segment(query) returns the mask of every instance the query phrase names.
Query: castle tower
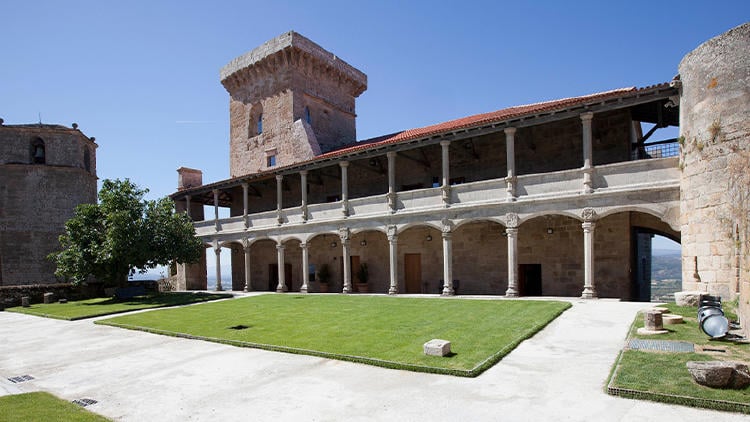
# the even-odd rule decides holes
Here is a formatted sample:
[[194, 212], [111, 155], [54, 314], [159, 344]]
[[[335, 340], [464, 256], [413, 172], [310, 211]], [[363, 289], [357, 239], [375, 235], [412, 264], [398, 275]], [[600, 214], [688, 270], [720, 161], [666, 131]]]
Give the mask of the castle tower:
[[40, 124], [5, 125], [0, 118], [0, 285], [48, 284], [57, 282], [54, 263], [47, 259], [47, 254], [61, 250], [58, 238], [64, 231], [64, 223], [72, 217], [76, 206], [82, 203], [95, 203], [97, 194], [96, 157], [97, 144], [78, 129], [76, 124], [71, 128], [58, 125]]
[[[743, 300], [739, 301], [747, 308], [748, 290], [748, 244], [750, 208], [748, 167], [750, 167], [750, 24], [744, 24], [706, 42], [684, 57], [679, 66], [682, 87], [680, 103], [681, 155], [681, 190], [683, 285], [684, 290], [697, 290], [732, 298], [742, 290]], [[747, 318], [750, 310], [744, 309]]]
[[290, 31], [233, 60], [220, 70], [221, 82], [230, 95], [230, 176], [235, 177], [301, 162], [356, 141], [355, 116], [355, 100], [367, 87], [366, 75], [298, 33]]

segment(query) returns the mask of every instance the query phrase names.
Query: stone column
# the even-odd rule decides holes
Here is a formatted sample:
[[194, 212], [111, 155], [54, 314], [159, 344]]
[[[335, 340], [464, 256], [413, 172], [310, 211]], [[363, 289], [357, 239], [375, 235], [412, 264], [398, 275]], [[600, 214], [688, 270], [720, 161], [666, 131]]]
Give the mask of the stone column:
[[352, 292], [351, 278], [350, 257], [350, 232], [348, 228], [343, 228], [339, 231], [341, 240], [343, 253], [343, 289], [342, 293], [348, 294]]
[[450, 190], [449, 157], [449, 151], [450, 141], [440, 141], [442, 156], [442, 183], [441, 187], [442, 197], [445, 207], [449, 207], [451, 199]]
[[300, 171], [301, 185], [301, 203], [302, 219], [305, 223], [308, 219], [307, 190], [307, 179], [308, 171], [304, 170]]
[[345, 216], [349, 216], [348, 197], [348, 172], [347, 170], [349, 165], [349, 161], [343, 161], [339, 163], [341, 170], [341, 194], [342, 208], [342, 212]]
[[392, 295], [398, 294], [398, 275], [397, 270], [398, 266], [397, 243], [397, 228], [394, 224], [388, 227], [387, 236], [389, 244], [389, 273], [390, 287], [388, 293]]
[[247, 292], [252, 291], [251, 276], [251, 266], [250, 245], [247, 239], [243, 241], [244, 262], [245, 272], [245, 282], [244, 291]]
[[595, 209], [585, 208], [582, 214], [584, 221], [582, 225], [584, 236], [584, 289], [581, 297], [585, 299], [597, 298], [595, 286], [595, 280], [594, 273], [595, 269], [594, 250], [594, 233], [595, 225], [594, 221], [596, 217]]
[[191, 197], [190, 195], [186, 195], [185, 199], [186, 203], [186, 215], [192, 219], [191, 210]]
[[308, 247], [307, 243], [301, 242], [300, 246], [302, 253], [302, 267], [303, 283], [300, 290], [301, 293], [307, 293], [309, 288], [309, 268]]
[[216, 231], [219, 231], [220, 226], [219, 225], [219, 190], [214, 188], [213, 193], [214, 203], [215, 223], [215, 227]]
[[287, 287], [285, 283], [285, 276], [284, 253], [284, 245], [280, 242], [277, 246], [277, 254], [278, 276], [279, 280], [276, 291], [278, 293], [282, 293], [288, 291]]
[[506, 181], [507, 185], [506, 189], [507, 193], [506, 197], [508, 201], [516, 201], [516, 180], [515, 159], [514, 138], [517, 128], [510, 127], [503, 130], [506, 136], [506, 151], [507, 173]]
[[518, 216], [513, 213], [508, 213], [506, 217], [507, 250], [508, 256], [508, 287], [505, 293], [507, 297], [519, 297], [518, 280], [518, 243], [517, 239], [518, 231]]
[[249, 205], [248, 190], [249, 186], [247, 182], [243, 182], [242, 184], [243, 194], [243, 216], [244, 224], [246, 228], [249, 226], [248, 213], [249, 209]]
[[221, 247], [215, 239], [214, 244], [215, 257], [216, 269], [216, 291], [223, 291], [221, 275]]
[[279, 225], [283, 224], [283, 214], [282, 210], [283, 210], [282, 198], [283, 192], [282, 194], [283, 182], [283, 175], [276, 175], [277, 189], [277, 220]]
[[591, 175], [593, 170], [592, 141], [592, 123], [593, 113], [591, 112], [581, 113], [580, 118], [582, 122], [583, 161], [584, 159], [583, 172], [584, 177], [583, 184], [583, 189], [584, 193], [591, 193], [593, 192]]
[[395, 168], [396, 152], [391, 151], [386, 154], [388, 163], [388, 192], [387, 196], [389, 208], [391, 213], [395, 213], [397, 209], [397, 195], [396, 191]]
[[442, 231], [443, 247], [443, 271], [444, 287], [442, 293], [443, 296], [450, 296], [454, 295], [452, 265], [452, 242], [451, 238], [452, 232], [452, 225], [448, 222], [444, 222]]

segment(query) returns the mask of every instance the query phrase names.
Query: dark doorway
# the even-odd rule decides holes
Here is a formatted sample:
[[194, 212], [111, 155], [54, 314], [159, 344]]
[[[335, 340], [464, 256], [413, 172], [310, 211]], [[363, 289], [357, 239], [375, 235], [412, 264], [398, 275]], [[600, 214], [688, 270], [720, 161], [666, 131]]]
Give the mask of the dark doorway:
[[519, 294], [522, 296], [542, 296], [542, 271], [541, 264], [519, 264]]
[[406, 293], [421, 293], [422, 278], [421, 269], [421, 254], [404, 254], [404, 267], [405, 287]]
[[[276, 291], [278, 286], [279, 279], [278, 278], [278, 264], [269, 264], [269, 291]], [[287, 291], [291, 291], [292, 285], [292, 265], [287, 263], [284, 264], [285, 278], [285, 283]]]
[[653, 236], [651, 232], [635, 228], [633, 231], [633, 237], [632, 241], [633, 249], [633, 268], [631, 288], [631, 297], [633, 301], [647, 302], [651, 301], [651, 278], [652, 256], [652, 247], [651, 243]]

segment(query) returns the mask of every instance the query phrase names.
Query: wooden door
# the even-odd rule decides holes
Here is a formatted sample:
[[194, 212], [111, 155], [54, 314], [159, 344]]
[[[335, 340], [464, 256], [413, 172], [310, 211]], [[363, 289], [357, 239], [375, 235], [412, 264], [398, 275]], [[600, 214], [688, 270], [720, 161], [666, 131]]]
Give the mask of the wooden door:
[[421, 267], [421, 254], [404, 254], [404, 267], [405, 287], [406, 293], [421, 293], [422, 278]]

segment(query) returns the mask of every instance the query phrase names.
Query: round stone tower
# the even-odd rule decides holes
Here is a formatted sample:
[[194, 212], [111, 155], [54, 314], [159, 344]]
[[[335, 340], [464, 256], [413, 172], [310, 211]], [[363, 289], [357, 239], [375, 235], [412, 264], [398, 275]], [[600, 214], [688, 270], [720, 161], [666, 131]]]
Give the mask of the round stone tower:
[[733, 298], [742, 290], [744, 305], [747, 301], [748, 261], [748, 235], [750, 231], [750, 139], [750, 23], [746, 23], [704, 43], [684, 57], [679, 66], [681, 90], [680, 106], [681, 154], [681, 189], [683, 288], [717, 294], [725, 298]]

